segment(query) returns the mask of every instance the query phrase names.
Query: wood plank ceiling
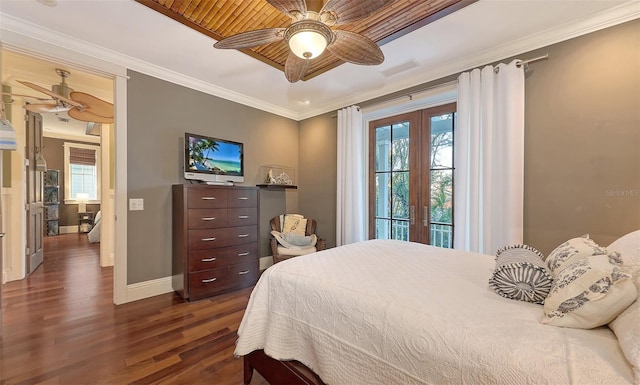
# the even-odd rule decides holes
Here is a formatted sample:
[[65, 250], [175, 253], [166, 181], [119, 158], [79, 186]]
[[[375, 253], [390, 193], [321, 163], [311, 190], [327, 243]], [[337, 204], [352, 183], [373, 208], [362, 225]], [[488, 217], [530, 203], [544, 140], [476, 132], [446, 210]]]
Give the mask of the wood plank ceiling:
[[[285, 28], [290, 25], [291, 19], [263, 0], [135, 0], [140, 3], [216, 40], [231, 36], [241, 32], [269, 28]], [[347, 24], [333, 27], [361, 34], [382, 45], [449, 14], [478, 0], [397, 0], [369, 17]], [[290, 50], [284, 40], [270, 44], [241, 50], [241, 51], [282, 71]], [[338, 66], [344, 62], [326, 50], [322, 55], [313, 61], [303, 80], [307, 80]], [[205, 49], [214, 49], [212, 46]]]

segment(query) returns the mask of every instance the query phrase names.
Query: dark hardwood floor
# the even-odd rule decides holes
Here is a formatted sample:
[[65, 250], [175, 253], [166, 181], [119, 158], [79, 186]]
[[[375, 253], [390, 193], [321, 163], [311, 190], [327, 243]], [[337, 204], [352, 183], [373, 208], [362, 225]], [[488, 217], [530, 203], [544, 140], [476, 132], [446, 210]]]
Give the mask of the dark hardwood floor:
[[[0, 384], [203, 384], [242, 385], [242, 359], [233, 356], [237, 330], [252, 288], [191, 303], [183, 303], [174, 292], [118, 306], [113, 305], [112, 283], [113, 269], [99, 267], [99, 244], [88, 244], [86, 234], [66, 234], [44, 239], [44, 263], [28, 278], [2, 285], [3, 336], [0, 342]], [[269, 384], [256, 372], [251, 385]]]

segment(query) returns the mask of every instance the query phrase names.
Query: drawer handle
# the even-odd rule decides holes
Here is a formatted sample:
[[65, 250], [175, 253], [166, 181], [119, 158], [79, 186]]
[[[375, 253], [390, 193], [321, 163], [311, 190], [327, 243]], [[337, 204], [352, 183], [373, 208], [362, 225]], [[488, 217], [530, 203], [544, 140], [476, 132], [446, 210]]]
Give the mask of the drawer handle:
[[238, 197], [238, 200], [247, 200], [250, 198], [246, 197]]
[[243, 270], [245, 271], [241, 271], [237, 274], [241, 275], [244, 275], [250, 272], [248, 271], [250, 270]]
[[202, 262], [212, 262], [216, 260], [217, 258], [215, 257], [211, 257], [213, 258], [209, 258], [201, 259]]
[[206, 238], [200, 239], [203, 241], [213, 241], [217, 239], [214, 237], [210, 237], [212, 238]]
[[214, 200], [217, 198], [215, 197], [203, 197], [200, 199], [205, 200]]
[[245, 256], [251, 254], [248, 252], [242, 252], [244, 253], [239, 253], [238, 256]]
[[200, 218], [204, 221], [211, 221], [217, 219], [214, 217], [202, 217], [204, 218]]
[[247, 215], [239, 215], [238, 218], [241, 219], [246, 219], [250, 217]]
[[241, 238], [249, 237], [249, 234], [239, 234], [238, 237]]
[[204, 279], [203, 278], [202, 283], [210, 283], [216, 281], [217, 278], [215, 277], [208, 279]]

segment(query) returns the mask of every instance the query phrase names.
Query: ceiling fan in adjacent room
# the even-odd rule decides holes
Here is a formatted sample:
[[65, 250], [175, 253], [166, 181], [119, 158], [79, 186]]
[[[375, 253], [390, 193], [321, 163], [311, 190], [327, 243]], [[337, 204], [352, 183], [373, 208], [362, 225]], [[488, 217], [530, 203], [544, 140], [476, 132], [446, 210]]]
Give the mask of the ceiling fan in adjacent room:
[[36, 84], [26, 81], [16, 80], [21, 84], [52, 97], [47, 103], [25, 103], [24, 108], [35, 113], [56, 113], [66, 111], [69, 117], [80, 121], [110, 124], [114, 121], [113, 104], [86, 93], [75, 91], [68, 86], [65, 79], [70, 76], [70, 72], [62, 69], [56, 69], [56, 73], [62, 78], [61, 83], [57, 85], [53, 85], [51, 91]]
[[365, 36], [349, 31], [329, 28], [332, 26], [344, 24], [364, 18], [390, 4], [394, 0], [329, 0], [322, 6], [322, 0], [267, 0], [267, 2], [291, 18], [293, 22], [286, 28], [269, 28], [243, 32], [223, 39], [214, 44], [215, 48], [234, 49], [248, 48], [268, 44], [282, 40], [286, 41], [290, 49], [284, 68], [285, 75], [289, 82], [296, 82], [304, 76], [310, 65], [310, 61], [323, 53], [325, 49], [342, 60], [359, 65], [374, 65], [381, 64], [384, 60], [384, 54], [375, 42]]

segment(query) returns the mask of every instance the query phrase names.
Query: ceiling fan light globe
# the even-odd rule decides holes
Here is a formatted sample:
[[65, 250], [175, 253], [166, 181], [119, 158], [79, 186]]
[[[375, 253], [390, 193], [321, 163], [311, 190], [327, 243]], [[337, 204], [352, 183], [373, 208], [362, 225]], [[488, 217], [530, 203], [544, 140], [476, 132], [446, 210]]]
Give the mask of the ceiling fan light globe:
[[328, 43], [325, 37], [321, 34], [315, 31], [301, 31], [291, 36], [288, 42], [291, 50], [295, 55], [303, 59], [312, 59], [317, 57], [323, 53]]

